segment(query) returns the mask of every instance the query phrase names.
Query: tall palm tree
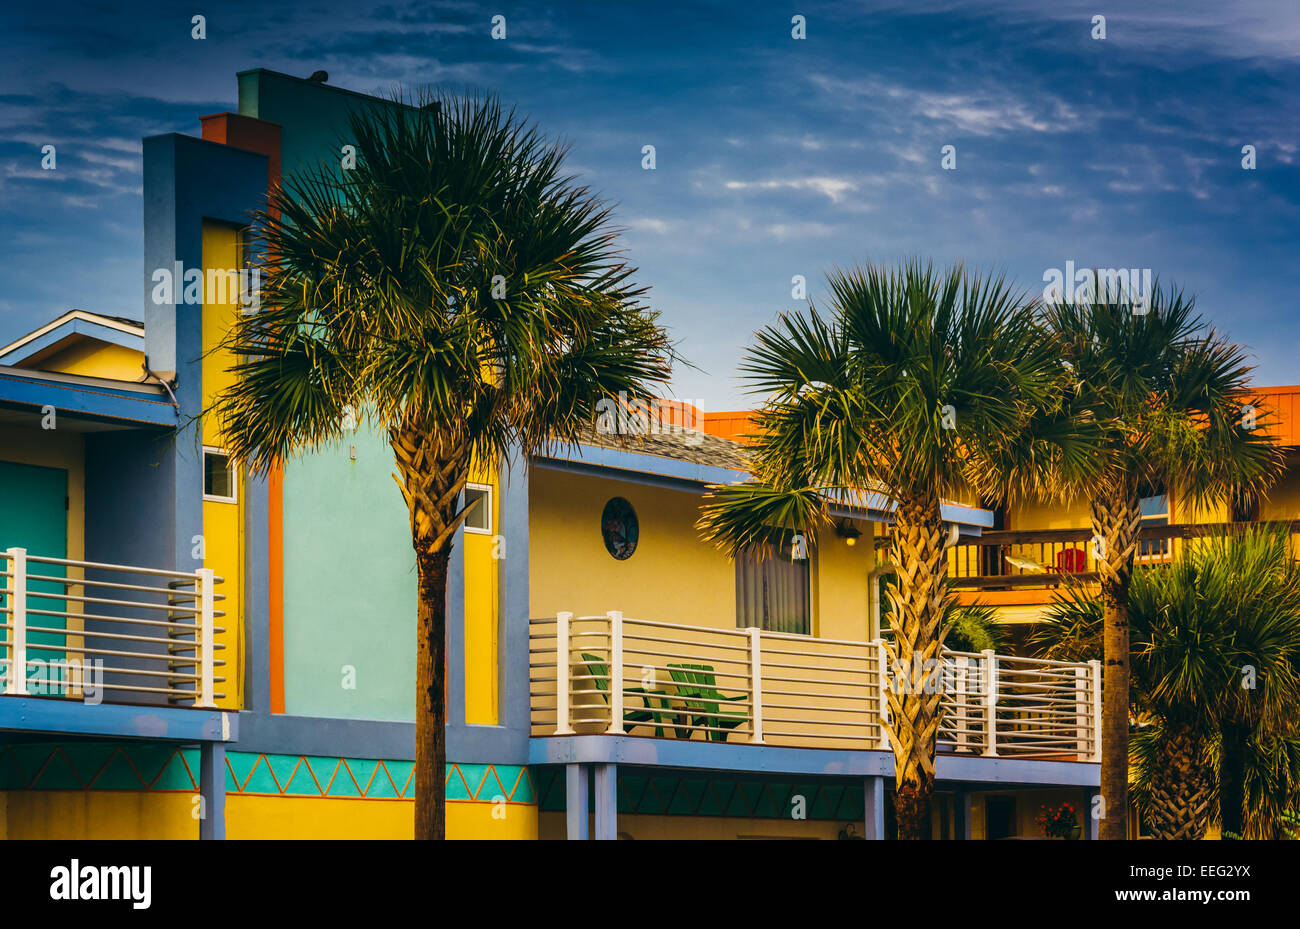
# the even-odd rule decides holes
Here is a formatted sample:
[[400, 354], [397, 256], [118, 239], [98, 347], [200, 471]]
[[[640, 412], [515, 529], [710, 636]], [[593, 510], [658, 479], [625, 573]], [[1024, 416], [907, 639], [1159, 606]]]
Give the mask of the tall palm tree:
[[772, 536], [796, 530], [810, 534], [829, 525], [831, 508], [882, 490], [895, 501], [888, 553], [896, 571], [888, 585], [891, 667], [907, 669], [887, 690], [890, 741], [895, 760], [897, 822], [900, 839], [928, 837], [940, 695], [915, 684], [940, 658], [944, 621], [952, 598], [947, 589], [947, 530], [940, 511], [942, 498], [970, 489], [995, 497], [1011, 485], [1040, 485], [1061, 459], [1022, 443], [1023, 430], [1041, 406], [1053, 404], [1060, 369], [1036, 322], [1033, 301], [1009, 288], [1005, 281], [912, 262], [894, 269], [869, 267], [829, 275], [830, 311], [790, 314], [762, 331], [742, 367], [754, 392], [766, 400], [756, 415], [752, 481], [709, 489], [700, 521], [702, 535], [733, 555], [747, 549], [769, 550]]
[[[1238, 765], [1238, 779], [1275, 798], [1271, 809], [1285, 809], [1296, 792], [1283, 742], [1300, 734], [1293, 710], [1300, 698], [1300, 563], [1291, 555], [1288, 534], [1268, 529], [1252, 529], [1239, 534], [1191, 541], [1171, 565], [1140, 568], [1131, 578], [1128, 603], [1132, 653], [1130, 711], [1147, 726], [1131, 740], [1130, 754], [1139, 761], [1136, 773], [1150, 822], [1159, 839], [1202, 838], [1215, 816], [1213, 801], [1218, 793], [1225, 812], [1235, 802], [1240, 817], [1243, 797], [1223, 795], [1220, 786], [1228, 765]], [[1086, 660], [1102, 652], [1105, 619], [1102, 599], [1080, 588], [1057, 598], [1032, 640], [1050, 656]], [[1243, 767], [1221, 751], [1224, 729], [1240, 726], [1255, 735], [1247, 754], [1273, 755], [1272, 761], [1257, 760]]]
[[1243, 398], [1251, 370], [1240, 347], [1223, 338], [1194, 313], [1194, 301], [1156, 281], [1151, 295], [1109, 293], [1096, 286], [1091, 299], [1049, 304], [1045, 316], [1069, 372], [1069, 408], [1095, 430], [1095, 451], [1102, 473], [1078, 488], [1090, 503], [1104, 616], [1104, 649], [1101, 786], [1104, 813], [1099, 832], [1102, 839], [1122, 839], [1126, 835], [1129, 717], [1129, 590], [1138, 540], [1142, 492], [1177, 493], [1178, 499], [1200, 508], [1237, 495], [1258, 496], [1282, 471], [1282, 455], [1261, 426], [1265, 417], [1243, 416]]
[[343, 172], [331, 164], [303, 170], [275, 190], [254, 224], [263, 264], [262, 311], [241, 318], [225, 343], [238, 358], [237, 381], [214, 403], [232, 453], [256, 471], [333, 439], [351, 410], [385, 435], [394, 452], [397, 482], [408, 508], [418, 571], [415, 837], [444, 837], [445, 613], [448, 562], [456, 530], [466, 516], [460, 500], [472, 465], [492, 469], [505, 455], [526, 455], [552, 439], [568, 440], [594, 419], [596, 402], [624, 391], [634, 395], [667, 378], [671, 351], [617, 247], [607, 209], [561, 170], [565, 153], [493, 99], [441, 97], [359, 110], [349, 120], [357, 167]]

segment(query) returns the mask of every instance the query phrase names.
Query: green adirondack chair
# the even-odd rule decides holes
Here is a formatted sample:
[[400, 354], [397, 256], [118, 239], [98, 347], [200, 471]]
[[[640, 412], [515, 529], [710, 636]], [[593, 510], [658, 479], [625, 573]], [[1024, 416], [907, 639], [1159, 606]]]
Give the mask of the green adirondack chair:
[[707, 730], [708, 739], [716, 741], [727, 741], [731, 730], [746, 722], [750, 716], [746, 711], [735, 712], [721, 706], [726, 703], [747, 700], [748, 694], [728, 696], [718, 691], [714, 669], [711, 665], [699, 664], [671, 664], [666, 665], [675, 685], [675, 697], [691, 714], [691, 724], [712, 727]]
[[[629, 732], [637, 726], [654, 724], [655, 737], [664, 737], [664, 726], [676, 722], [677, 714], [671, 706], [668, 694], [639, 687], [625, 687], [623, 693], [637, 695], [642, 699], [645, 709], [624, 707], [624, 727]], [[588, 653], [580, 653], [586, 665], [587, 672], [594, 680], [597, 689], [606, 703], [610, 703], [610, 677], [608, 665], [598, 656]], [[688, 730], [676, 729], [677, 736], [682, 738], [685, 731], [689, 737]]]

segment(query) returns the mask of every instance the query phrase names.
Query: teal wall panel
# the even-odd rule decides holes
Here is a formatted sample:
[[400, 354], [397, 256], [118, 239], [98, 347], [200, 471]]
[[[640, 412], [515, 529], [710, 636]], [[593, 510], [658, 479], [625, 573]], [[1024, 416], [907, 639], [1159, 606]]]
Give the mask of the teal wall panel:
[[[66, 558], [68, 537], [67, 511], [68, 475], [66, 470], [0, 461], [0, 550], [16, 547], [26, 548], [29, 556]], [[64, 586], [58, 582], [33, 581], [29, 583], [28, 610], [66, 611], [66, 600], [39, 596], [40, 592], [61, 593]], [[51, 651], [34, 646], [62, 644], [62, 636], [57, 633], [31, 632], [28, 637], [28, 661], [62, 661], [67, 653]], [[60, 617], [28, 615], [29, 626], [64, 629], [66, 621]], [[29, 566], [29, 574], [63, 577], [66, 571], [62, 566], [36, 563]], [[63, 679], [62, 670], [52, 670], [42, 676], [52, 686]], [[0, 637], [7, 642], [9, 630], [0, 630]]]
[[[283, 502], [284, 552], [284, 667], [285, 711], [293, 715], [398, 721], [414, 720], [416, 577], [407, 510], [392, 476], [395, 464], [387, 442], [363, 427], [356, 435], [315, 453], [295, 458], [285, 466]], [[239, 113], [281, 125], [281, 168], [284, 178], [308, 165], [326, 164], [341, 172], [340, 145], [347, 139], [348, 115], [354, 107], [375, 105], [374, 99], [329, 86], [314, 85], [272, 72], [256, 70], [239, 74]], [[355, 688], [347, 689], [344, 667], [355, 669]], [[356, 461], [350, 459], [350, 445], [357, 446]]]

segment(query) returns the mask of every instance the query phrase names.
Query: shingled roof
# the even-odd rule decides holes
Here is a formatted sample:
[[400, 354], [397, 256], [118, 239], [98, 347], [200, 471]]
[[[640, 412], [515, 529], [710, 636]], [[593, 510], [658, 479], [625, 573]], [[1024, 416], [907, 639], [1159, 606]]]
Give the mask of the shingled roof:
[[607, 434], [598, 432], [594, 427], [588, 427], [578, 438], [579, 444], [687, 461], [698, 464], [746, 470], [749, 466], [746, 448], [739, 443], [704, 432], [677, 427], [675, 430], [663, 425], [663, 431], [644, 434]]

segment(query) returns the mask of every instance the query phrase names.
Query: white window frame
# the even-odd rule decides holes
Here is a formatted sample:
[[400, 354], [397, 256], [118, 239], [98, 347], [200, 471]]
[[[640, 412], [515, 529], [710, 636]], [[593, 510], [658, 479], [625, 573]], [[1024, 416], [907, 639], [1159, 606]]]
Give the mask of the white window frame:
[[469, 534], [485, 535], [492, 536], [494, 527], [493, 490], [492, 485], [467, 482], [464, 490], [476, 490], [485, 492], [485, 499], [483, 505], [486, 509], [488, 516], [488, 528], [478, 528], [470, 526], [467, 519], [463, 524], [465, 532]]
[[[202, 449], [203, 456], [201, 474], [202, 499], [206, 502], [213, 502], [231, 504], [238, 504], [238, 472], [228, 451], [224, 448], [204, 445]], [[206, 491], [206, 458], [208, 453], [225, 456], [230, 477], [231, 495], [227, 496], [210, 495]]]
[[[1150, 525], [1163, 526], [1173, 525], [1173, 498], [1167, 491], [1161, 494], [1155, 494], [1139, 499], [1139, 509], [1142, 500], [1164, 497], [1165, 501], [1165, 508], [1164, 513], [1144, 515], [1139, 515], [1139, 529]], [[1166, 551], [1142, 553], [1143, 542], [1139, 541], [1134, 559], [1136, 563], [1159, 563], [1171, 561], [1173, 554], [1173, 547], [1171, 543]], [[1168, 544], [1169, 540], [1151, 540], [1150, 544], [1154, 544], [1158, 541]]]

